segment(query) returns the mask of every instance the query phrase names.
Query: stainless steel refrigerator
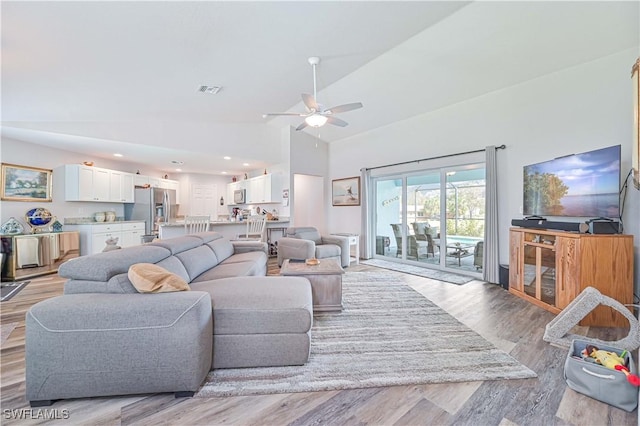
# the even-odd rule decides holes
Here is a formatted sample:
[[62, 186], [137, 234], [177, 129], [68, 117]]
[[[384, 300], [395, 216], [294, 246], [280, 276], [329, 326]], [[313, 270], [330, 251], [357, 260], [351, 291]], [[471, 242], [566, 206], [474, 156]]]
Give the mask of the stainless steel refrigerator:
[[175, 222], [178, 208], [176, 197], [176, 191], [172, 189], [153, 188], [135, 187], [135, 202], [132, 204], [125, 204], [125, 220], [145, 220], [145, 230], [147, 235], [157, 235], [159, 230], [159, 224], [166, 223]]

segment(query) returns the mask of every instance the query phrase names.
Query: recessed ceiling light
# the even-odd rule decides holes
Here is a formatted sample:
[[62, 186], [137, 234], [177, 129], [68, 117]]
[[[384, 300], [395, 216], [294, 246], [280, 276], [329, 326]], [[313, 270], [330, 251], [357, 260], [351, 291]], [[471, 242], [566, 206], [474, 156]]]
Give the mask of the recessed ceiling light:
[[182, 165], [185, 163], [182, 161], [172, 160], [171, 163], [174, 164], [178, 165]]
[[180, 172], [183, 170], [180, 168], [176, 168], [175, 171]]
[[248, 166], [251, 164], [247, 163], [243, 163], [243, 166]]
[[113, 155], [116, 157], [123, 157], [123, 155], [119, 153], [114, 153]]
[[226, 160], [230, 160], [232, 158], [228, 156], [226, 156], [222, 157]]
[[225, 171], [220, 172], [223, 174], [227, 174], [227, 172]]
[[222, 86], [215, 86], [201, 85], [198, 90], [200, 92], [210, 94], [217, 94], [222, 88]]

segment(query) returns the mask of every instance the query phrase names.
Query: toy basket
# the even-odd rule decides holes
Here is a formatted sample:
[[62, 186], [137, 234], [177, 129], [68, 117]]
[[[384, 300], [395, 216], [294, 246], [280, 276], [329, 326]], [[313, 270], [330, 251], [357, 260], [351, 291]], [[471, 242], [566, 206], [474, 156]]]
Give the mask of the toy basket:
[[[625, 374], [621, 371], [614, 370], [595, 363], [584, 360], [581, 355], [582, 351], [588, 346], [594, 343], [574, 339], [565, 362], [564, 377], [569, 388], [593, 398], [629, 412], [633, 411], [638, 406], [638, 387], [629, 383]], [[631, 374], [637, 374], [637, 366], [630, 353], [626, 352], [624, 356], [625, 364]], [[597, 344], [598, 349], [615, 352], [619, 355], [623, 354], [623, 349]]]

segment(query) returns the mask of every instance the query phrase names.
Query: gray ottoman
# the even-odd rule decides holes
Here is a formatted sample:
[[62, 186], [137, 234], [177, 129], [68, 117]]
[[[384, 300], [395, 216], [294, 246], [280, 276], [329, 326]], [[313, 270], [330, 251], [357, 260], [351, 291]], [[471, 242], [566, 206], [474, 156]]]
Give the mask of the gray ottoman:
[[212, 368], [232, 368], [300, 365], [307, 363], [309, 355], [313, 309], [312, 295], [310, 282], [306, 278], [298, 277], [273, 277], [230, 278], [191, 283], [192, 290], [205, 291], [210, 293], [213, 307], [213, 355]]
[[145, 393], [176, 392], [177, 397], [192, 394], [199, 389], [211, 366], [212, 325], [211, 300], [208, 293], [190, 291], [177, 293], [147, 294], [72, 294], [45, 300], [33, 306], [26, 315], [26, 396], [33, 406], [49, 405], [57, 399]]

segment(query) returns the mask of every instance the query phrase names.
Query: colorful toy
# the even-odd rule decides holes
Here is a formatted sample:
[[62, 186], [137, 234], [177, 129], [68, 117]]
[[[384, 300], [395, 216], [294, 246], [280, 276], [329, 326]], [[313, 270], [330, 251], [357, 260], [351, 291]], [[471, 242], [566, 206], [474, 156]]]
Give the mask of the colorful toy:
[[630, 373], [628, 368], [625, 365], [624, 355], [626, 351], [619, 355], [617, 353], [598, 349], [596, 346], [589, 345], [582, 351], [583, 359], [587, 359], [589, 358], [594, 359], [597, 364], [600, 364], [607, 368], [623, 372], [626, 376], [628, 382], [635, 386], [640, 386], [640, 377]]

